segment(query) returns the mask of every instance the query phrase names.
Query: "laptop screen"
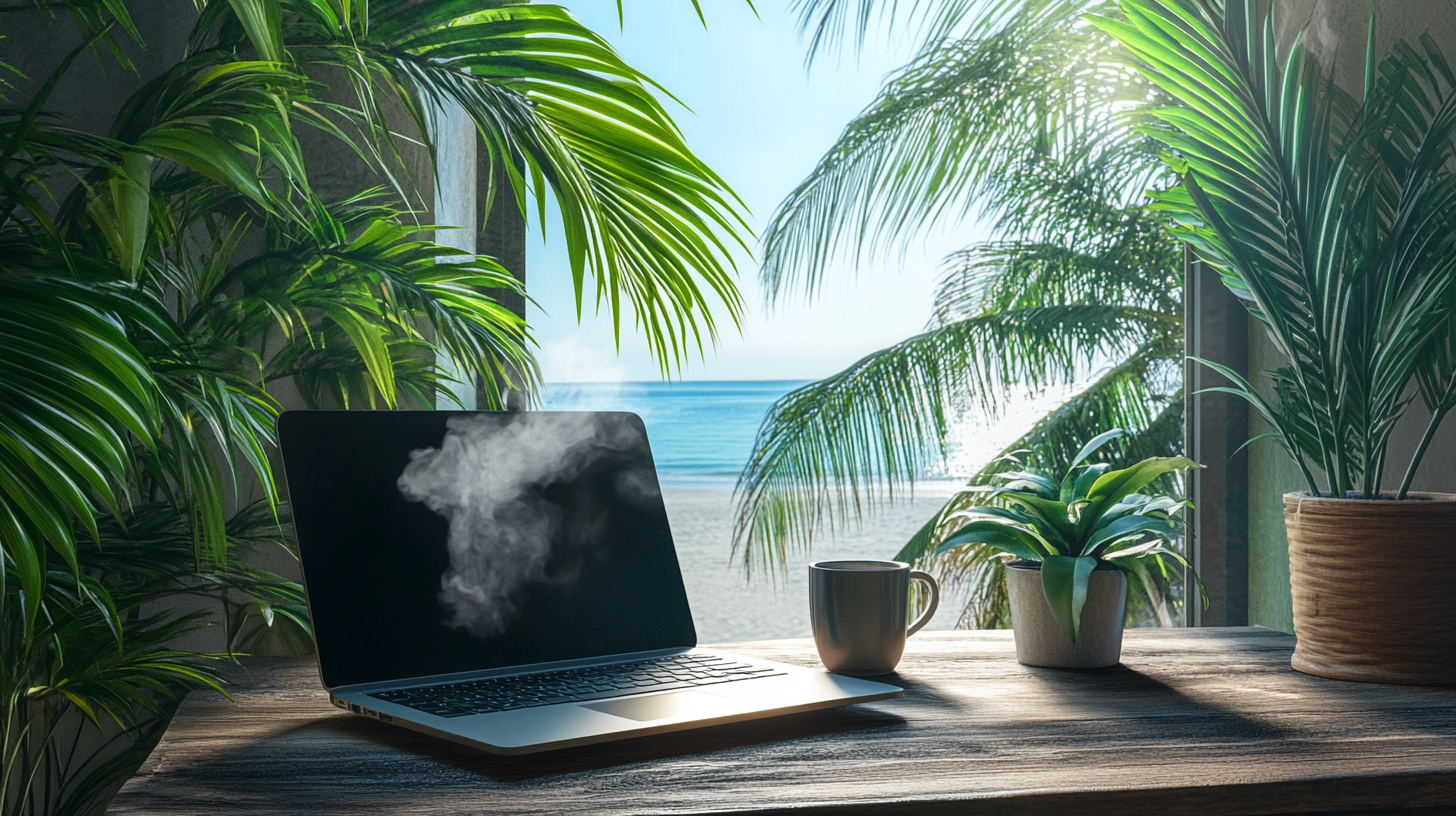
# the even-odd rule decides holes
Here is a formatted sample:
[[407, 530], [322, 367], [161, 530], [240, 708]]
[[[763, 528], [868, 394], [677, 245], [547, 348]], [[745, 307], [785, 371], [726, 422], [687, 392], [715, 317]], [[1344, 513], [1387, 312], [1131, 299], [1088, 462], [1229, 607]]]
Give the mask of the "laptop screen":
[[635, 414], [578, 412], [290, 411], [279, 417], [278, 428], [323, 680], [328, 687], [695, 645], [695, 632], [643, 424]]

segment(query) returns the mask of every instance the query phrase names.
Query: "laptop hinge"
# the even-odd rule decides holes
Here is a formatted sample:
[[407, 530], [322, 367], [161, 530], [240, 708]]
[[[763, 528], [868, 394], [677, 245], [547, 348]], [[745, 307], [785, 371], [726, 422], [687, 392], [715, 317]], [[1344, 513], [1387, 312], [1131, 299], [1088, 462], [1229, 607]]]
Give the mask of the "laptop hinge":
[[697, 647], [676, 647], [585, 658], [529, 664], [474, 671], [414, 677], [339, 686], [327, 689], [334, 693], [370, 692], [396, 688], [466, 681], [489, 677], [528, 674], [586, 666], [612, 664], [685, 653]]

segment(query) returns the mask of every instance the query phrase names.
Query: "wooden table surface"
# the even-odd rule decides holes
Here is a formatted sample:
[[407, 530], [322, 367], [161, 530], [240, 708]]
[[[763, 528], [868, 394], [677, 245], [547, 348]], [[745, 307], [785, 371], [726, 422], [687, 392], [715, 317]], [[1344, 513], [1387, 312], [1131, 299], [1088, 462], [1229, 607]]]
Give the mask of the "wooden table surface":
[[[1424, 813], [1456, 813], [1456, 688], [1418, 688], [1344, 683], [1300, 674], [1289, 668], [1293, 637], [1261, 628], [1129, 630], [1120, 667], [1097, 672], [1028, 668], [1015, 662], [1011, 632], [922, 632], [913, 638], [893, 682], [907, 689], [900, 699], [520, 757], [488, 755], [334, 709], [318, 682], [311, 658], [250, 659], [235, 676], [236, 706], [212, 694], [192, 694], [145, 766], [121, 791], [110, 814], [345, 814], [818, 812], [822, 813], [1135, 814], [1372, 813], [1410, 807]], [[732, 652], [816, 667], [813, 641], [804, 639], [733, 644]]]

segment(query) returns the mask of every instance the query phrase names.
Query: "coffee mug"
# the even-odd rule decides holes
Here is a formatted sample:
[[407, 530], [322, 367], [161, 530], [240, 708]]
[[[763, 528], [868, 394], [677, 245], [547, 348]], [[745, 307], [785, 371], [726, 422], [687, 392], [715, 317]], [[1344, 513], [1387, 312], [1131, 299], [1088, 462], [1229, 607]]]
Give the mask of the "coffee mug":
[[[854, 675], [876, 675], [893, 671], [901, 658], [907, 638], [925, 625], [936, 612], [939, 598], [938, 584], [933, 577], [902, 562], [867, 560], [818, 561], [809, 565], [812, 631], [821, 660], [830, 672]], [[923, 613], [907, 627], [910, 580], [924, 581], [930, 588], [930, 601]]]

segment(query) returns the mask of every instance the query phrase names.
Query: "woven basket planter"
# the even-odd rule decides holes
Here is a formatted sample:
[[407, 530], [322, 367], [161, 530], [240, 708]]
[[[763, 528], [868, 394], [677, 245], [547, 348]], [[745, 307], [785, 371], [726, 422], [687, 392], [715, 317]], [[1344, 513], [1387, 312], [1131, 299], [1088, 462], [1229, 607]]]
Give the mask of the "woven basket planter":
[[1293, 492], [1284, 496], [1297, 646], [1290, 664], [1301, 672], [1346, 681], [1424, 685], [1456, 683], [1456, 494], [1410, 493], [1411, 501], [1380, 501], [1320, 498]]

